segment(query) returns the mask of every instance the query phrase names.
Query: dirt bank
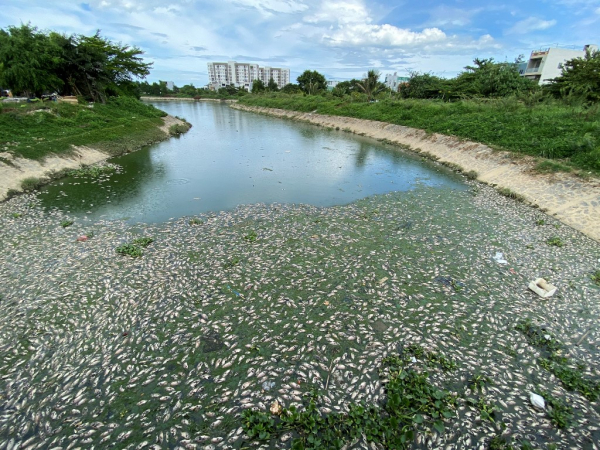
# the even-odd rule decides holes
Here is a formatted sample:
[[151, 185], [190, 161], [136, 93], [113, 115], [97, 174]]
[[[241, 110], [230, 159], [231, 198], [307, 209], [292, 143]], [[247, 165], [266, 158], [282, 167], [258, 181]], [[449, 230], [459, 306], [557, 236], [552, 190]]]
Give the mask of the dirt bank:
[[[49, 156], [44, 159], [39, 161], [16, 157], [7, 152], [0, 152], [0, 201], [6, 199], [9, 191], [21, 191], [21, 185], [22, 181], [28, 178], [49, 179], [56, 173], [66, 169], [72, 169], [101, 162], [113, 156], [93, 148], [85, 146], [74, 147], [72, 154], [67, 156]], [[169, 137], [169, 127], [175, 124], [184, 124], [182, 120], [171, 116], [167, 116], [163, 118], [163, 125], [159, 127], [165, 134], [165, 140]]]
[[413, 151], [427, 155], [445, 163], [460, 166], [464, 172], [476, 171], [478, 180], [500, 188], [506, 188], [522, 196], [530, 203], [538, 206], [564, 223], [580, 231], [600, 242], [600, 181], [596, 179], [585, 180], [566, 173], [547, 175], [538, 174], [532, 171], [534, 160], [507, 152], [496, 151], [485, 145], [440, 134], [429, 134], [422, 130], [383, 122], [276, 109], [247, 106], [233, 103], [232, 108], [296, 120], [347, 131], [404, 146]]

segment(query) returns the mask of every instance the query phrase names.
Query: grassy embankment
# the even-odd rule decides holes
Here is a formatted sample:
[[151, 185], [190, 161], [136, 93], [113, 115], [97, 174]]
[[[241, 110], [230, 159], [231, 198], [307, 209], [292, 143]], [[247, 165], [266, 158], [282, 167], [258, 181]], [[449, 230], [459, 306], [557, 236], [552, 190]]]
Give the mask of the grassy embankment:
[[72, 146], [90, 146], [113, 155], [135, 150], [144, 145], [164, 139], [165, 135], [159, 128], [166, 113], [132, 98], [114, 98], [106, 104], [94, 104], [91, 108], [86, 105], [76, 105], [61, 103], [0, 104], [0, 152], [9, 152], [12, 156], [39, 160], [51, 154], [69, 154], [72, 150]]
[[569, 106], [555, 101], [527, 104], [514, 98], [491, 100], [467, 100], [449, 103], [435, 100], [385, 100], [374, 103], [354, 102], [344, 99], [330, 97], [277, 94], [244, 96], [239, 102], [249, 106], [257, 106], [350, 117], [387, 122], [459, 137], [486, 144], [494, 148], [539, 158], [535, 169], [541, 172], [575, 171], [579, 173], [600, 175], [600, 105], [586, 106]]

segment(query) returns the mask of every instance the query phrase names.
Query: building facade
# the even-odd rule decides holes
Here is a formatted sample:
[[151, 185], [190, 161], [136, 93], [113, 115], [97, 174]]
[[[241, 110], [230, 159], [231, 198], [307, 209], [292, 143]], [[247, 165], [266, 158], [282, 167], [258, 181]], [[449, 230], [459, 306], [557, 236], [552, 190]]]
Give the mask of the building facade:
[[393, 74], [388, 74], [386, 75], [384, 84], [390, 89], [395, 92], [397, 92], [400, 85], [404, 84], [409, 82], [410, 78], [406, 77], [398, 76], [396, 72]]
[[558, 48], [549, 48], [532, 51], [528, 62], [524, 70], [520, 69], [521, 75], [537, 82], [541, 85], [549, 83], [549, 80], [560, 76], [562, 73], [563, 64], [568, 60], [576, 58], [583, 58], [589, 50], [591, 52], [599, 50], [597, 45], [587, 45], [581, 50], [577, 50]]
[[253, 80], [261, 80], [266, 86], [272, 78], [280, 89], [290, 82], [290, 70], [284, 68], [260, 67], [258, 64], [244, 63], [233, 61], [227, 62], [214, 62], [208, 63], [208, 74], [209, 80], [208, 85], [210, 89], [215, 90], [231, 85], [237, 88], [244, 88], [251, 91]]

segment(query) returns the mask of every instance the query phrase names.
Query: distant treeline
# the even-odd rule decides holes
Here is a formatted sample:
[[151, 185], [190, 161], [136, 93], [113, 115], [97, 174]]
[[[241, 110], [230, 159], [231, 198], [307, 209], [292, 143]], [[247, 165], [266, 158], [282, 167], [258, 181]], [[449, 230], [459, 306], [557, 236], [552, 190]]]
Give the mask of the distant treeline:
[[513, 63], [507, 62], [497, 62], [492, 59], [475, 59], [472, 65], [468, 66], [455, 78], [447, 79], [427, 73], [413, 72], [408, 81], [399, 84], [396, 90], [392, 90], [383, 83], [378, 72], [374, 70], [368, 71], [363, 78], [340, 82], [332, 89], [328, 89], [325, 76], [316, 71], [305, 70], [297, 79], [297, 84], [289, 84], [279, 89], [272, 79], [266, 86], [261, 80], [254, 80], [251, 91], [231, 85], [221, 88], [216, 91], [205, 88], [197, 88], [191, 84], [169, 89], [164, 81], [149, 83], [144, 81], [135, 83], [140, 95], [187, 97], [235, 98], [242, 97], [250, 93], [259, 94], [278, 92], [286, 94], [321, 95], [345, 98], [354, 101], [372, 101], [380, 99], [435, 99], [447, 101], [482, 98], [493, 98], [533, 96], [537, 98], [550, 97], [573, 101], [594, 103], [600, 101], [600, 52], [589, 52], [584, 58], [575, 58], [564, 63], [562, 75], [541, 86], [536, 82], [522, 76], [518, 70], [519, 59]]
[[109, 96], [124, 95], [140, 97], [135, 79], [147, 76], [152, 65], [143, 61], [141, 57], [143, 53], [140, 49], [126, 45], [112, 43], [97, 32], [94, 36], [74, 35], [67, 35], [54, 32], [41, 31], [28, 24], [17, 27], [11, 26], [0, 30], [0, 86], [4, 89], [9, 89], [16, 95], [34, 96], [38, 97], [45, 93], [58, 93], [62, 95], [73, 95], [82, 97], [87, 100], [105, 102]]

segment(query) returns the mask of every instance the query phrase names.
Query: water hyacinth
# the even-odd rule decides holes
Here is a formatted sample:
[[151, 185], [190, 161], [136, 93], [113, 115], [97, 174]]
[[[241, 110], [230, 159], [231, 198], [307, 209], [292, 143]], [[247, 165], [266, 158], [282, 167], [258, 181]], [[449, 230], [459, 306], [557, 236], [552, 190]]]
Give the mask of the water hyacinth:
[[[581, 366], [582, 376], [598, 379], [600, 330], [595, 325], [600, 312], [600, 291], [589, 276], [597, 267], [600, 245], [568, 227], [537, 227], [538, 219], [552, 224], [554, 219], [471, 181], [473, 190], [461, 192], [428, 188], [367, 198], [342, 207], [320, 208], [303, 205], [255, 205], [152, 225], [129, 225], [123, 222], [74, 223], [68, 228], [60, 225], [71, 217], [60, 211], [44, 212], [31, 194], [0, 204], [0, 305], [0, 448], [237, 448], [259, 444], [245, 435], [241, 413], [251, 408], [278, 417], [283, 407], [304, 410], [315, 393], [317, 411], [323, 416], [348, 413], [354, 404], [381, 406], [387, 392], [381, 361], [411, 348], [410, 369], [428, 373], [428, 383], [456, 398], [456, 410], [446, 417], [439, 433], [418, 433], [410, 445], [415, 448], [478, 448], [502, 435], [516, 443], [530, 442], [537, 449], [553, 443], [559, 448], [592, 448], [600, 439], [598, 405], [566, 387], [538, 363], [540, 352], [515, 325], [528, 318], [559, 343], [564, 354]], [[570, 427], [561, 431], [544, 412], [530, 406], [530, 392], [547, 392], [571, 408]], [[555, 296], [542, 302], [527, 287], [527, 282], [541, 276], [559, 288]], [[115, 252], [117, 247], [150, 235], [153, 241], [138, 258], [125, 258]], [[296, 436], [287, 432], [264, 445], [289, 449]], [[371, 448], [364, 435], [346, 444], [353, 448]], [[483, 420], [477, 405], [489, 405], [494, 420]], [[559, 248], [545, 244], [556, 235], [565, 245]], [[493, 257], [500, 251], [508, 264], [498, 264]], [[414, 423], [431, 419], [420, 415]]]

